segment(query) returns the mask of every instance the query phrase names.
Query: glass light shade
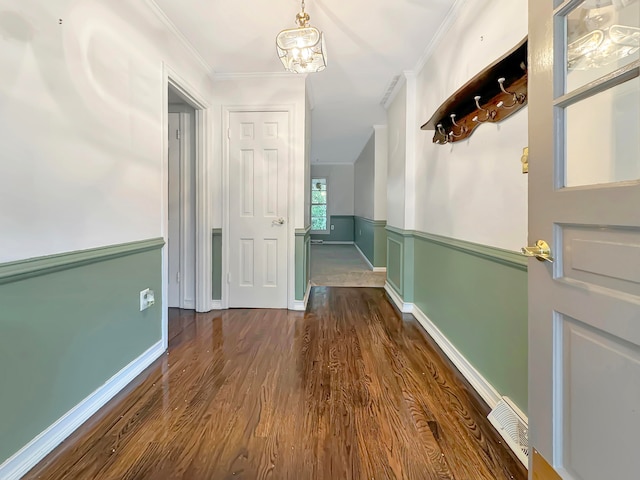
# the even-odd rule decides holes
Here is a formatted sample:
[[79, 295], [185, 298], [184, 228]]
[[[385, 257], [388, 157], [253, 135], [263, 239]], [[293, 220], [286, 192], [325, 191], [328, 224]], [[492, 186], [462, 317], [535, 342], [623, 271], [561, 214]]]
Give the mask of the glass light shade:
[[286, 70], [295, 73], [309, 73], [318, 72], [324, 70], [327, 64], [326, 48], [323, 34], [317, 28], [309, 26], [305, 26], [297, 28], [284, 30], [277, 35], [276, 41], [277, 53]]

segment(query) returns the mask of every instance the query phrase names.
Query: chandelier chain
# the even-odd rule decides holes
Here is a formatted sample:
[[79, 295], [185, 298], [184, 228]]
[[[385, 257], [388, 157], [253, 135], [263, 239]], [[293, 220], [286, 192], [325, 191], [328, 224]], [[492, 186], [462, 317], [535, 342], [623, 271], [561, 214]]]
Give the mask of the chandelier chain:
[[296, 15], [296, 21], [300, 28], [307, 27], [310, 19], [309, 15], [305, 12], [305, 0], [301, 0], [301, 12]]

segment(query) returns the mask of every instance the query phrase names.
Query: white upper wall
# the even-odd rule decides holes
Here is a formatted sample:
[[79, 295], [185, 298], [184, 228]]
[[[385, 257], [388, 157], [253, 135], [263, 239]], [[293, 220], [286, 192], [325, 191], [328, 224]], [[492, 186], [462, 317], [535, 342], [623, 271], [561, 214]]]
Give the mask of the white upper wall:
[[2, 158], [0, 165], [0, 262], [5, 262], [162, 236], [163, 147], [165, 84], [163, 77], [163, 62], [187, 82], [198, 97], [211, 98], [211, 83], [207, 70], [170, 32], [145, 2], [126, 0], [115, 2], [104, 0], [37, 2], [21, 0], [5, 0], [0, 21], [0, 111]]
[[[527, 176], [522, 174], [520, 160], [523, 148], [528, 144], [526, 107], [499, 124], [486, 124], [479, 126], [468, 140], [443, 146], [432, 144], [433, 131], [419, 131], [416, 124], [416, 229], [422, 231], [512, 250], [518, 250], [527, 243]], [[471, 0], [466, 2], [458, 17], [433, 50], [433, 54], [417, 77], [417, 114], [421, 124], [426, 122], [442, 102], [477, 73], [508, 51], [527, 35], [527, 0]]]
[[406, 153], [406, 140], [407, 132], [406, 125], [407, 107], [406, 102], [407, 94], [406, 84], [401, 87], [387, 110], [388, 132], [388, 152], [387, 185], [387, 225], [399, 228], [405, 228], [405, 175]]
[[387, 204], [387, 180], [388, 158], [388, 129], [386, 125], [374, 125], [374, 157], [375, 161], [374, 174], [374, 220], [386, 220]]
[[375, 179], [375, 134], [372, 134], [359, 156], [354, 165], [355, 169], [354, 198], [354, 215], [374, 220], [374, 201]]
[[325, 164], [311, 164], [311, 178], [327, 178], [328, 204], [328, 215], [354, 215], [354, 165], [350, 164], [339, 165], [335, 164], [323, 165]]

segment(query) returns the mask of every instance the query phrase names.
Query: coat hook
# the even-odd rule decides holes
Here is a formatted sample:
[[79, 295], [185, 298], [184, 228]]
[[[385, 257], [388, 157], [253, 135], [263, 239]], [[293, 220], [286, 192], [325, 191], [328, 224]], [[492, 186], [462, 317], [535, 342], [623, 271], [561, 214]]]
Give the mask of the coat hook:
[[513, 96], [513, 101], [510, 105], [506, 105], [502, 100], [497, 104], [498, 108], [505, 108], [510, 109], [514, 107], [518, 104], [522, 104], [526, 98], [524, 94], [520, 94], [513, 92], [507, 91], [504, 87], [505, 78], [503, 77], [498, 79], [499, 86], [503, 93]]
[[464, 125], [457, 124], [456, 120], [455, 122], [456, 114], [452, 113], [450, 116], [452, 121], [452, 124], [457, 127], [460, 127], [461, 129], [461, 133], [466, 133], [467, 129], [467, 127], [463, 124]]
[[[445, 139], [444, 142], [445, 144], [449, 142], [449, 136], [444, 129], [442, 123], [438, 123], [436, 126], [439, 134]], [[439, 141], [436, 143], [440, 143]]]
[[459, 134], [454, 134], [453, 129], [449, 132], [450, 140], [451, 141], [453, 141], [453, 138], [459, 138], [463, 136], [467, 131], [467, 128], [465, 124], [461, 125], [456, 122], [455, 117], [456, 119], [456, 114], [452, 113], [450, 116], [452, 123], [452, 125], [459, 128]]
[[496, 114], [495, 110], [489, 110], [485, 109], [481, 106], [479, 102], [481, 98], [482, 97], [478, 95], [474, 97], [474, 98], [477, 108], [481, 111], [485, 112], [486, 116], [485, 120], [480, 120], [478, 116], [476, 115], [473, 119], [473, 121], [476, 121], [480, 123], [483, 123], [491, 119], [495, 118]]

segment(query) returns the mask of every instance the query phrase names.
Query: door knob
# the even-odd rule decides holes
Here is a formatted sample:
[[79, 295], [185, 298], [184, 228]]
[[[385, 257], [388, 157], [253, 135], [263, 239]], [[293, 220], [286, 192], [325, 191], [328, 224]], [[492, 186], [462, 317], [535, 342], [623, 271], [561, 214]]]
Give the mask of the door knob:
[[553, 264], [554, 259], [551, 255], [551, 251], [549, 246], [546, 241], [542, 240], [537, 240], [534, 247], [523, 247], [521, 250], [522, 254], [528, 257], [534, 257], [540, 261], [547, 261]]
[[280, 226], [285, 224], [285, 219], [281, 217], [279, 219], [275, 220], [272, 221], [272, 225]]

